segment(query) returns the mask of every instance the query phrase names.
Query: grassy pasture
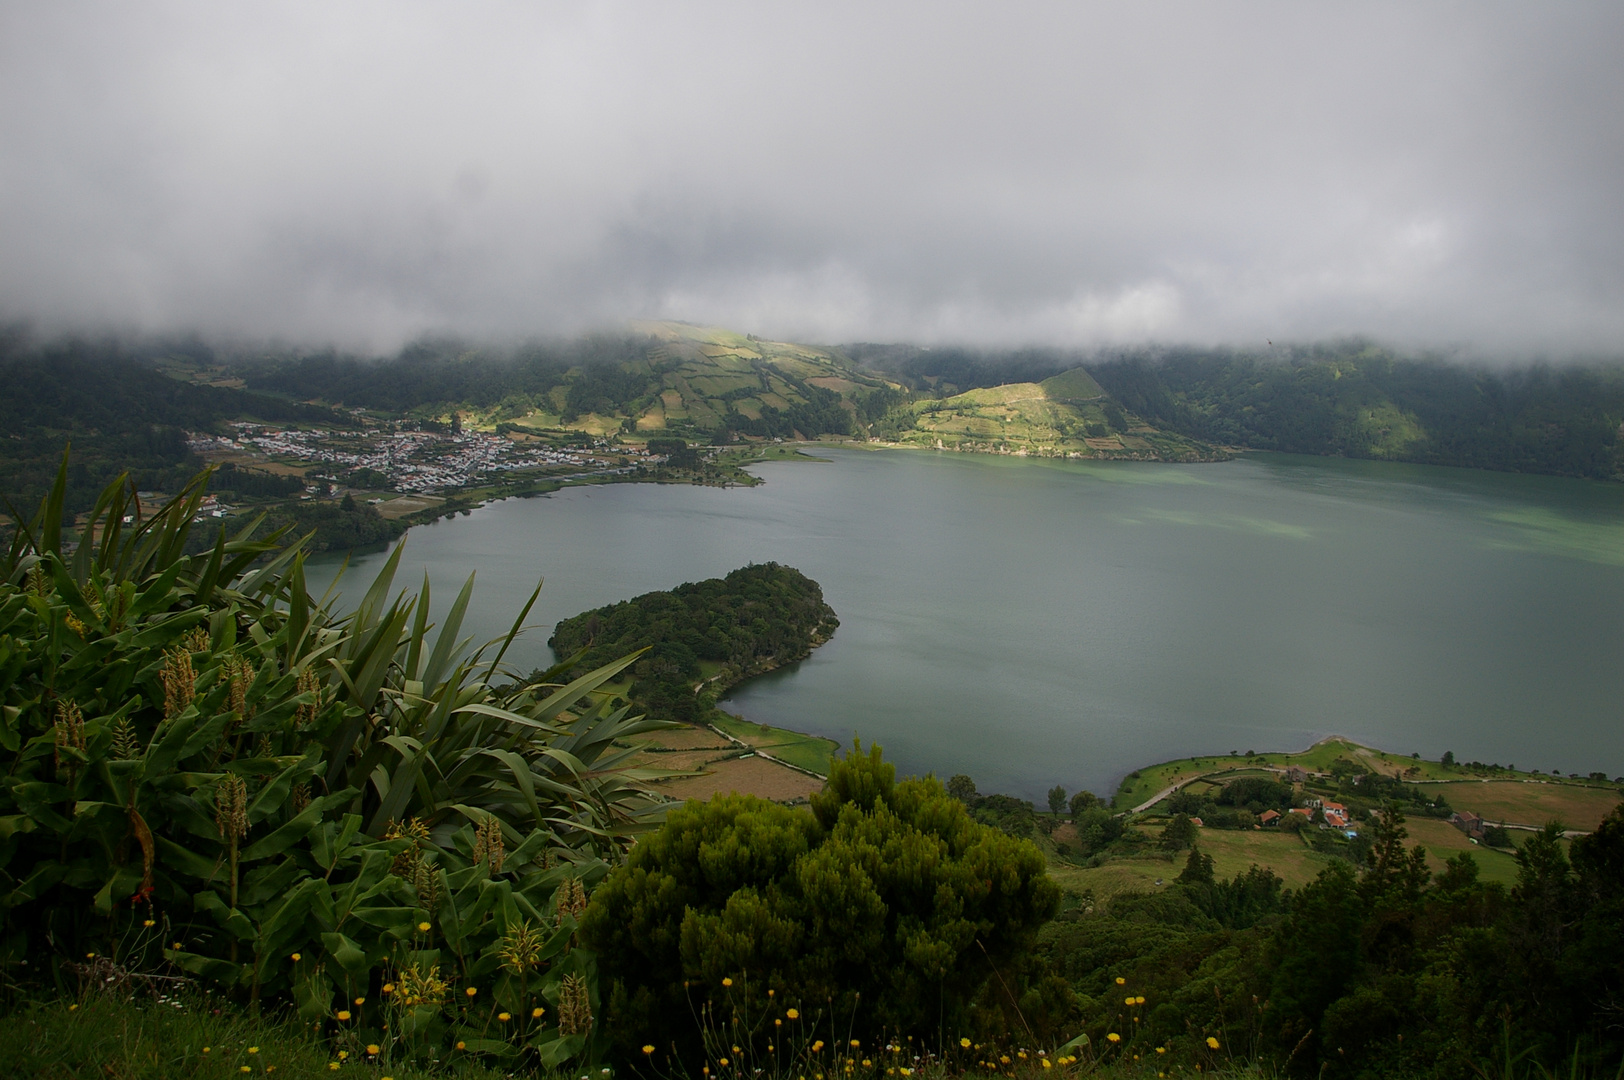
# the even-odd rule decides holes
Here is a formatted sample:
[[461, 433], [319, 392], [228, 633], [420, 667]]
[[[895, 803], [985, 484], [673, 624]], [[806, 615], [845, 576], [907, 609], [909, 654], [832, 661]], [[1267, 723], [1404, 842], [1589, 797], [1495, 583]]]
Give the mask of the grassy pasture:
[[[1233, 831], [1207, 829], [1200, 831], [1196, 847], [1214, 860], [1214, 872], [1218, 878], [1230, 878], [1246, 872], [1253, 865], [1269, 868], [1291, 888], [1299, 888], [1314, 879], [1334, 858], [1309, 849], [1296, 835], [1269, 830]], [[1180, 852], [1169, 859], [1159, 853], [1112, 860], [1101, 866], [1088, 868], [1050, 861], [1050, 875], [1064, 889], [1075, 892], [1090, 890], [1100, 899], [1125, 891], [1155, 891], [1158, 878], [1164, 886], [1171, 883], [1182, 870], [1188, 853]]]
[[1576, 783], [1556, 783], [1532, 780], [1466, 780], [1436, 785], [1456, 810], [1470, 810], [1493, 822], [1504, 821], [1539, 826], [1558, 819], [1568, 828], [1590, 831], [1624, 799], [1616, 786], [1582, 786]]
[[1480, 845], [1474, 845], [1466, 835], [1446, 821], [1435, 819], [1407, 819], [1406, 824], [1411, 845], [1419, 845], [1427, 851], [1427, 865], [1435, 874], [1443, 869], [1445, 861], [1463, 851], [1469, 851], [1478, 866], [1481, 879], [1511, 885], [1516, 881], [1516, 862], [1512, 854]]
[[726, 714], [715, 720], [717, 727], [750, 746], [796, 766], [821, 774], [827, 774], [831, 755], [839, 748], [833, 740], [769, 727]]
[[[1214, 860], [1214, 874], [1222, 880], [1245, 872], [1254, 865], [1270, 869], [1293, 890], [1307, 884], [1336, 859], [1310, 849], [1296, 834], [1273, 830], [1228, 830], [1202, 829], [1195, 846]], [[1090, 889], [1099, 899], [1124, 891], [1153, 891], [1159, 878], [1165, 887], [1180, 873], [1187, 855], [1180, 852], [1170, 861], [1159, 853], [1112, 860], [1099, 867], [1083, 868], [1051, 858], [1050, 874], [1065, 890], [1077, 892]], [[1409, 843], [1426, 849], [1428, 867], [1435, 873], [1442, 871], [1446, 860], [1463, 851], [1470, 852], [1483, 880], [1510, 885], [1516, 881], [1516, 862], [1511, 853], [1472, 844], [1464, 834], [1444, 821], [1435, 819], [1408, 819]]]
[[[1113, 809], [1122, 810], [1138, 805], [1155, 793], [1173, 784], [1198, 775], [1259, 766], [1278, 768], [1297, 766], [1311, 772], [1325, 772], [1338, 757], [1350, 759], [1384, 775], [1402, 777], [1406, 782], [1445, 781], [1446, 797], [1455, 808], [1477, 809], [1456, 802], [1454, 794], [1447, 794], [1452, 784], [1465, 782], [1466, 773], [1459, 767], [1447, 767], [1438, 762], [1362, 746], [1342, 737], [1330, 737], [1301, 752], [1266, 752], [1249, 758], [1242, 755], [1208, 755], [1178, 759], [1139, 769], [1124, 779], [1113, 799]], [[1579, 781], [1546, 784], [1544, 791], [1583, 789]], [[1532, 778], [1530, 774], [1511, 774], [1518, 779]], [[1544, 818], [1530, 823], [1541, 824]]]
[[1105, 396], [1104, 390], [1084, 368], [1078, 367], [1045, 380], [1039, 384], [1048, 398], [1059, 401], [1074, 401], [1095, 399]]

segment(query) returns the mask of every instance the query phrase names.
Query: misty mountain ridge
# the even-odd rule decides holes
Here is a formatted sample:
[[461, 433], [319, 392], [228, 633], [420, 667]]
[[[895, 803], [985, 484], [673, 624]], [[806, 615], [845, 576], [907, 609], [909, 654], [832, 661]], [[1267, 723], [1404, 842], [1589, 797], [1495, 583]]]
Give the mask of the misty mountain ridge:
[[904, 344], [829, 346], [773, 341], [730, 329], [645, 321], [618, 333], [496, 347], [452, 339], [422, 339], [385, 358], [365, 358], [328, 351], [218, 349], [196, 338], [31, 341], [16, 332], [0, 340], [0, 375], [10, 391], [0, 402], [0, 491], [27, 500], [43, 488], [66, 441], [75, 443], [75, 484], [88, 490], [123, 468], [136, 468], [151, 486], [198, 464], [185, 448], [185, 431], [212, 431], [233, 418], [333, 426], [356, 422], [355, 409], [378, 417], [461, 422], [491, 429], [573, 430], [592, 437], [633, 441], [676, 436], [692, 443], [828, 437], [944, 449], [1053, 456], [1211, 460], [1233, 450], [1275, 450], [1611, 480], [1624, 479], [1624, 367], [1595, 365], [1495, 369], [1400, 356], [1367, 341], [1333, 342], [1253, 353], [1225, 348], [1099, 350], [928, 348]]

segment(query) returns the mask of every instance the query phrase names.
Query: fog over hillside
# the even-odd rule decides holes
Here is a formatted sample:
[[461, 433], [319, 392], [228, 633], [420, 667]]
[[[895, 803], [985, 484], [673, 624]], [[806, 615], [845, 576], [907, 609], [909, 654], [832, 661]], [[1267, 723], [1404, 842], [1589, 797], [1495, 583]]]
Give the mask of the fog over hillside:
[[251, 6], [164, 2], [4, 5], [0, 18], [0, 315], [47, 331], [84, 328], [270, 338], [387, 352], [427, 331], [495, 338], [570, 333], [638, 318], [686, 318], [793, 340], [1098, 345], [1167, 342], [1253, 346], [1364, 333], [1399, 346], [1493, 359], [1624, 354], [1624, 64], [1624, 9], [1616, 5], [1183, 3], [1042, 5], [816, 4], [271, 3]]

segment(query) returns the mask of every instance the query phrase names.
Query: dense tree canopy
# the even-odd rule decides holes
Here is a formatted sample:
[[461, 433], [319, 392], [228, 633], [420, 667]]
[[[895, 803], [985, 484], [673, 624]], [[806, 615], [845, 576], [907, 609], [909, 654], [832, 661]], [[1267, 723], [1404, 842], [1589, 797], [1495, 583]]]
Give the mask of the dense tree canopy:
[[[697, 720], [721, 692], [746, 676], [802, 658], [835, 631], [839, 621], [824, 600], [819, 585], [795, 569], [775, 563], [749, 565], [720, 578], [683, 585], [577, 615], [558, 624], [549, 643], [561, 657], [584, 651], [583, 663], [596, 667], [598, 657], [618, 657], [642, 649], [649, 650], [633, 669], [632, 700], [661, 719]], [[707, 684], [702, 661], [718, 665]]]
[[182, 488], [202, 463], [188, 450], [186, 432], [213, 430], [220, 421], [233, 418], [316, 421], [341, 426], [348, 421], [338, 413], [275, 396], [191, 383], [165, 375], [155, 363], [177, 352], [210, 356], [205, 347], [192, 343], [150, 342], [139, 348], [115, 341], [93, 342], [73, 339], [42, 346], [0, 334], [0, 492], [18, 507], [33, 507], [51, 486], [66, 444], [74, 445], [64, 505], [69, 512], [88, 510], [108, 480], [127, 470], [138, 488], [172, 492]]
[[1360, 867], [1340, 859], [1294, 894], [1270, 872], [1256, 868], [1227, 880], [1215, 880], [1211, 858], [1195, 848], [1175, 884], [1152, 895], [1124, 894], [1099, 907], [1068, 911], [1043, 931], [1040, 955], [1077, 988], [1096, 1040], [1120, 1020], [1121, 981], [1145, 1001], [1142, 1036], [1158, 1042], [1226, 1033], [1232, 1043], [1243, 1039], [1292, 1075], [1458, 1077], [1474, 1075], [1471, 1064], [1496, 1058], [1503, 1039], [1549, 1069], [1573, 1058], [1611, 1074], [1624, 1048], [1615, 1016], [1624, 988], [1624, 809], [1620, 806], [1593, 834], [1573, 840], [1567, 852], [1557, 827], [1535, 835], [1517, 851], [1518, 879], [1513, 889], [1481, 881], [1470, 854], [1459, 855], [1434, 879], [1420, 849], [1406, 846], [1403, 819], [1393, 812], [1382, 818]]
[[1372, 458], [1612, 480], [1624, 473], [1618, 430], [1624, 419], [1624, 374], [1615, 369], [1538, 366], [1502, 371], [1451, 364], [1399, 359], [1379, 349], [1356, 345], [1307, 350], [1287, 358], [1266, 360], [1225, 351], [1175, 350], [1156, 358], [1131, 357], [1089, 368], [1101, 385], [1127, 408], [1155, 424], [1214, 443], [1306, 454]]
[[1019, 960], [1041, 923], [1054, 913], [1059, 895], [1035, 846], [976, 823], [934, 778], [898, 781], [877, 747], [839, 759], [810, 809], [791, 809], [749, 796], [721, 796], [672, 811], [662, 829], [642, 842], [594, 894], [581, 928], [613, 987], [611, 1026], [633, 1059], [640, 1044], [676, 1049], [691, 1065], [699, 1051], [692, 1010], [714, 1001], [722, 1010], [765, 1006], [769, 989], [778, 1009], [793, 1007], [806, 1021], [865, 1041], [879, 1035], [936, 1040], [966, 1031], [971, 1007], [997, 966]]

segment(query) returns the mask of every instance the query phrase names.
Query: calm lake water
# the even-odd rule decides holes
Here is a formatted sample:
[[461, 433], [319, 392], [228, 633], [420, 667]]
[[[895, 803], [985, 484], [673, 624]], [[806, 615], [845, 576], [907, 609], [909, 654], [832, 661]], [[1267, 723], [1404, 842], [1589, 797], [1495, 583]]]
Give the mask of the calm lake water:
[[[773, 559], [819, 580], [842, 628], [807, 661], [743, 685], [726, 706], [754, 720], [838, 738], [878, 740], [904, 773], [971, 774], [981, 789], [1038, 798], [1054, 783], [1108, 794], [1128, 769], [1180, 755], [1298, 749], [1334, 733], [1400, 752], [1484, 760], [1547, 770], [1624, 772], [1624, 486], [1436, 468], [1266, 455], [1211, 465], [1061, 463], [950, 454], [834, 451], [828, 463], [762, 464], [756, 489], [626, 485], [569, 489], [544, 498], [503, 502], [408, 533], [399, 585], [431, 580], [435, 611], [443, 611], [469, 573], [477, 572], [474, 616], [464, 630], [482, 640], [503, 634], [539, 577], [547, 581], [514, 658], [527, 670], [551, 656], [544, 642], [556, 621], [589, 608]], [[354, 559], [342, 590], [357, 597], [385, 555]], [[337, 568], [326, 558], [311, 568], [318, 594]]]

